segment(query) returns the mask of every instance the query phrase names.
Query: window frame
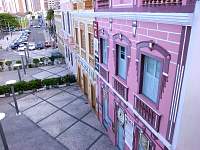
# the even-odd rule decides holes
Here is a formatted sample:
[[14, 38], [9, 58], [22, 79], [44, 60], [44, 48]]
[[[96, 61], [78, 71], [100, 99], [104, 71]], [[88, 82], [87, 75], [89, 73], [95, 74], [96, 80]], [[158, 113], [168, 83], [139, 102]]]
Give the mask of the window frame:
[[80, 29], [80, 35], [81, 41], [80, 39], [81, 44], [80, 42], [81, 46], [81, 49], [86, 50], [86, 44], [85, 31], [84, 29]]
[[[94, 42], [93, 44], [94, 39], [94, 35], [93, 34], [89, 32], [88, 34], [89, 48], [89, 54], [93, 56], [94, 54]], [[92, 41], [91, 42], [91, 40], [92, 40]]]
[[[163, 64], [163, 59], [157, 56], [142, 51], [140, 54], [140, 70], [139, 74], [140, 72], [139, 79], [140, 77], [139, 82], [139, 94], [146, 98], [149, 102], [157, 107], [158, 107], [158, 106], [160, 102], [160, 98], [159, 98], [161, 93], [160, 93], [159, 89], [161, 88], [162, 80], [163, 65], [164, 63]], [[143, 89], [144, 72], [144, 61], [145, 57], [149, 57], [160, 62], [160, 67], [161, 69], [159, 75], [158, 91], [157, 96], [157, 102], [154, 102], [153, 100], [146, 96], [142, 93]]]
[[78, 27], [75, 27], [75, 34], [76, 44], [79, 45], [79, 36], [78, 38], [79, 34], [79, 30]]
[[[105, 67], [108, 68], [109, 56], [109, 46], [110, 48], [109, 44], [110, 46], [109, 40], [109, 36], [108, 32], [103, 29], [105, 28], [103, 28], [98, 31], [99, 36], [98, 34], [99, 48], [100, 63]], [[101, 48], [101, 44], [100, 39], [104, 39], [105, 41], [106, 43], [107, 41], [107, 49], [106, 47], [107, 53], [107, 64], [104, 64], [102, 60], [103, 60], [102, 57], [103, 59], [102, 55], [102, 51], [103, 52]]]
[[[109, 100], [110, 102], [109, 97], [109, 90], [107, 86], [103, 84], [102, 86], [101, 84], [101, 96], [102, 110], [102, 117], [103, 125], [107, 130], [111, 125], [112, 121], [109, 114]], [[105, 92], [106, 97], [107, 95], [107, 104], [108, 108], [107, 106], [107, 111], [108, 115], [107, 113], [106, 115], [108, 119], [107, 121], [104, 117], [105, 114], [103, 114], [104, 112], [104, 100], [105, 102], [104, 97], [104, 93]], [[106, 124], [104, 124], [105, 121]]]
[[[171, 58], [171, 56], [169, 52], [165, 49], [159, 45], [154, 42], [155, 41], [149, 40], [151, 41], [143, 41], [136, 44], [137, 51], [136, 52], [136, 68], [137, 74], [138, 88], [137, 93], [140, 97], [142, 99], [148, 104], [151, 106], [155, 107], [157, 110], [159, 107], [160, 99], [162, 98], [162, 94], [163, 94], [166, 83], [168, 80], [169, 66]], [[158, 103], [154, 103], [153, 101], [142, 94], [141, 93], [141, 86], [142, 82], [141, 79], [143, 79], [142, 69], [142, 55], [146, 55], [155, 59], [160, 60], [161, 64], [161, 68], [159, 85], [158, 92]], [[153, 51], [156, 51], [157, 55], [153, 54], [152, 50]], [[142, 49], [142, 48], [146, 48], [144, 52]]]
[[[122, 81], [126, 83], [128, 75], [129, 68], [131, 56], [131, 45], [132, 45], [130, 40], [124, 35], [122, 33], [118, 33], [114, 35], [113, 36], [113, 49], [114, 47], [113, 51], [114, 59], [115, 71], [115, 75]], [[126, 68], [126, 74], [125, 79], [118, 75], [118, 59], [117, 55], [118, 57], [117, 45], [122, 46], [125, 48], [125, 52]]]
[[[127, 47], [126, 49], [127, 46], [123, 44], [117, 44], [115, 45], [116, 47], [116, 63], [115, 61], [116, 65], [115, 70], [115, 75], [123, 81], [126, 81], [127, 79], [127, 57], [126, 52], [127, 54]], [[117, 45], [121, 47], [124, 47], [125, 51], [125, 52], [124, 56], [125, 54], [124, 58], [126, 62], [126, 67], [125, 74], [126, 74], [124, 79], [123, 77], [119, 75], [119, 68], [118, 70], [119, 66], [118, 67], [119, 63], [118, 57], [119, 55], [118, 56], [119, 53], [117, 47]], [[120, 54], [121, 56], [121, 53]]]

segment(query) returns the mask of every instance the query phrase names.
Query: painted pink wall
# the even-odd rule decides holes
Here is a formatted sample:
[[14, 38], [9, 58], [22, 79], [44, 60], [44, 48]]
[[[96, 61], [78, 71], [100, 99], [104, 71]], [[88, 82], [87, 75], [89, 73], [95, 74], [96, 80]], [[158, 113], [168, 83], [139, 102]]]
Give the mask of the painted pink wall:
[[[150, 40], [154, 41], [168, 51], [171, 55], [171, 59], [169, 69], [169, 74], [168, 81], [165, 86], [164, 91], [160, 100], [158, 112], [162, 114], [161, 122], [159, 131], [161, 135], [166, 136], [168, 121], [171, 102], [172, 96], [173, 87], [175, 78], [176, 65], [178, 57], [180, 41], [182, 27], [177, 25], [173, 25], [157, 23], [149, 22], [138, 22], [137, 33], [136, 37], [133, 37], [132, 30], [132, 21], [128, 20], [113, 20], [112, 31], [109, 30], [109, 23], [108, 19], [98, 19], [97, 20], [99, 24], [99, 29], [104, 28], [104, 30], [108, 31], [109, 35], [109, 57], [108, 61], [109, 61], [108, 65], [109, 75], [109, 81], [112, 81], [112, 77], [115, 73], [114, 66], [113, 52], [112, 51], [113, 47], [113, 43], [112, 36], [117, 33], [121, 33], [128, 37], [128, 39], [132, 42], [131, 51], [131, 59], [128, 72], [127, 85], [129, 89], [128, 101], [132, 104], [134, 104], [134, 96], [137, 92], [138, 87], [136, 67], [136, 61], [135, 63], [136, 53], [136, 43], [143, 41]], [[112, 94], [109, 94], [109, 101], [110, 99], [109, 108], [109, 114], [112, 120], [114, 119], [114, 109], [113, 98]], [[156, 55], [160, 55], [158, 53], [152, 52]]]

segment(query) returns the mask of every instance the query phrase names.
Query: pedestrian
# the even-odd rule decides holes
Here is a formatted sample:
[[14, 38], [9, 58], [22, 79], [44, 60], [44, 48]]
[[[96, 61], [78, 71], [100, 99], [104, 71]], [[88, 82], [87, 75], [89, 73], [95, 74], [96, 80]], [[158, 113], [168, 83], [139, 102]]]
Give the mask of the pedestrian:
[[9, 38], [7, 36], [7, 42]]

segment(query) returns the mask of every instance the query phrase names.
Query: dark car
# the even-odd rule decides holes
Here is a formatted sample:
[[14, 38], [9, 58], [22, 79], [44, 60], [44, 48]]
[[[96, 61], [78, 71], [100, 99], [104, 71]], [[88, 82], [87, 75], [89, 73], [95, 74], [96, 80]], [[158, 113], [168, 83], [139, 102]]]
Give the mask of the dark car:
[[51, 47], [51, 42], [47, 41], [45, 41], [45, 47]]
[[10, 48], [14, 50], [18, 48], [18, 47], [17, 43], [14, 43], [10, 45]]
[[36, 44], [36, 49], [44, 49], [44, 44], [41, 42]]

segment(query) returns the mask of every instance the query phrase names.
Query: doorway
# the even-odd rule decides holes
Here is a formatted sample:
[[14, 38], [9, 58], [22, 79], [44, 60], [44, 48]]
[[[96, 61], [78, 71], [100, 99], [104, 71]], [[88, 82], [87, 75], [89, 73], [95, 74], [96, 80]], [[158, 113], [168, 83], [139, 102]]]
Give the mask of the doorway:
[[95, 92], [95, 88], [91, 83], [91, 97], [92, 107], [95, 111], [96, 109], [96, 97]]
[[84, 86], [84, 93], [87, 97], [88, 95], [88, 80], [85, 74], [83, 74], [83, 78]]

